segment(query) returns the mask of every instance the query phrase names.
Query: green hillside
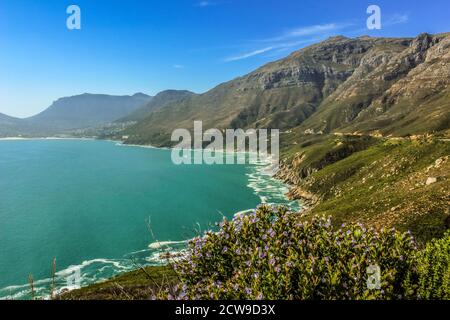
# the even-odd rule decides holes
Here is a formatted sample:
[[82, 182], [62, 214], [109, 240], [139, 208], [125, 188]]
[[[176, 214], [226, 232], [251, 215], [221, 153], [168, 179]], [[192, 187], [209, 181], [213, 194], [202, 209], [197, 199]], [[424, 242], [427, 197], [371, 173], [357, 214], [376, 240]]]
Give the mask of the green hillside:
[[449, 186], [450, 158], [450, 142], [431, 138], [415, 140], [407, 139], [379, 139], [364, 137], [324, 136], [309, 142], [292, 147], [284, 146], [285, 160], [278, 177], [293, 185], [289, 195], [293, 198], [306, 198], [310, 205], [309, 214], [331, 215], [337, 224], [352, 222], [359, 222], [379, 228], [389, 228], [394, 227], [405, 231], [410, 230], [422, 241], [441, 236], [450, 226], [450, 190]]

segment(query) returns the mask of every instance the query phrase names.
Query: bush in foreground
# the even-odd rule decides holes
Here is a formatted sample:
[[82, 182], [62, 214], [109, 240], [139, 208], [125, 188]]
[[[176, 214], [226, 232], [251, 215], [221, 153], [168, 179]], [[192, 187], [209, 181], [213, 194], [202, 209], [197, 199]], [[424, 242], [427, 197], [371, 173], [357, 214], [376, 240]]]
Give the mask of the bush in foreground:
[[438, 240], [434, 240], [426, 245], [427, 246], [417, 254], [415, 266], [411, 271], [408, 276], [407, 282], [412, 290], [412, 294], [421, 299], [431, 299], [450, 300], [450, 231], [448, 231], [443, 238]]
[[[202, 238], [196, 238], [190, 243], [187, 257], [174, 265], [181, 281], [181, 285], [165, 293], [163, 298], [176, 299], [392, 299], [415, 298], [418, 292], [429, 292], [429, 286], [435, 287], [434, 281], [442, 282], [438, 276], [432, 277], [420, 267], [415, 268], [417, 247], [411, 235], [393, 230], [381, 230], [366, 229], [361, 225], [344, 225], [338, 230], [333, 228], [329, 219], [315, 218], [308, 222], [302, 221], [296, 216], [282, 208], [274, 209], [264, 205], [251, 214], [237, 216], [231, 221], [223, 220], [217, 233], [209, 232]], [[426, 251], [418, 258], [422, 267], [428, 270], [428, 265], [436, 258], [431, 244], [427, 255]], [[378, 265], [381, 271], [380, 289], [368, 286], [368, 282], [373, 285], [370, 269]], [[440, 256], [442, 263], [434, 273], [439, 274], [446, 265], [448, 270], [448, 255]], [[419, 287], [415, 279], [427, 279], [421, 282]], [[436, 242], [433, 246], [441, 246]], [[442, 291], [448, 292], [448, 287]], [[429, 297], [423, 293], [422, 297]], [[448, 274], [446, 280], [448, 285]]]

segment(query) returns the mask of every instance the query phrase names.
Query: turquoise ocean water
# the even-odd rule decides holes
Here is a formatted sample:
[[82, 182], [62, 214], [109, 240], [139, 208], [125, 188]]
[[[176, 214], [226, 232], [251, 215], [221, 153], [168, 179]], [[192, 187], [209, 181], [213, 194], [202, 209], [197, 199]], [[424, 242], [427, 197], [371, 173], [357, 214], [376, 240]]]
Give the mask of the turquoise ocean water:
[[21, 140], [17, 141], [0, 141], [0, 298], [22, 299], [28, 297], [29, 289], [27, 283], [29, 274], [33, 275], [38, 295], [44, 296], [49, 293], [52, 262], [56, 257], [58, 289], [67, 286], [67, 279], [79, 269], [82, 286], [125, 271], [135, 269], [137, 264], [161, 264], [160, 252], [182, 250], [186, 240], [210, 228], [224, 216], [229, 218], [238, 212], [253, 208], [261, 202], [287, 204], [298, 208], [298, 204], [286, 200], [283, 195], [287, 190], [283, 184], [265, 174], [263, 165], [188, 165], [176, 166], [171, 162], [171, 150], [125, 146], [108, 141], [80, 140]]

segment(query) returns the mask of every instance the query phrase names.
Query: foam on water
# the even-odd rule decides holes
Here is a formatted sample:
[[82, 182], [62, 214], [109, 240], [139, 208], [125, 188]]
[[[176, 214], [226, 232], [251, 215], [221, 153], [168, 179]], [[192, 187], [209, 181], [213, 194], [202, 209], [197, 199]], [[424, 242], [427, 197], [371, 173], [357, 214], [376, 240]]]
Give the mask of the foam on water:
[[[120, 273], [134, 270], [143, 265], [162, 265], [167, 260], [162, 256], [168, 253], [175, 255], [180, 252], [186, 243], [184, 240], [183, 242], [169, 242], [158, 248], [156, 247], [138, 251], [128, 254], [121, 259], [95, 259], [84, 261], [78, 265], [73, 265], [66, 268], [55, 273], [55, 292], [60, 292], [66, 290], [72, 290], [107, 279]], [[0, 290], [0, 299], [27, 299], [31, 298], [31, 293], [30, 284], [9, 286]], [[53, 281], [52, 277], [33, 281], [35, 296], [41, 298], [45, 299], [49, 297]], [[78, 270], [80, 277], [78, 282], [73, 281], [75, 275]], [[169, 246], [174, 244], [174, 248]], [[181, 249], [181, 244], [184, 244]]]
[[285, 194], [289, 191], [289, 187], [281, 181], [273, 177], [273, 172], [272, 170], [273, 166], [270, 162], [270, 158], [253, 166], [249, 167], [249, 172], [247, 173], [248, 181], [248, 187], [254, 190], [254, 192], [260, 199], [262, 204], [277, 205], [281, 205], [286, 206], [289, 210], [297, 212], [302, 210], [302, 205], [298, 200], [290, 201], [286, 198]]
[[[143, 265], [160, 265], [166, 263], [170, 257], [171, 262], [182, 256], [186, 249], [187, 244], [189, 240], [181, 241], [171, 241], [165, 239], [148, 244], [148, 248], [128, 253], [119, 259], [104, 259], [100, 258], [84, 261], [77, 265], [72, 265], [62, 270], [58, 271], [55, 275], [55, 291], [60, 292], [63, 290], [71, 290], [109, 278], [123, 272], [134, 270]], [[288, 201], [284, 195], [288, 190], [288, 186], [273, 177], [272, 164], [271, 159], [266, 159], [255, 165], [249, 166], [246, 175], [248, 179], [248, 187], [252, 189], [255, 195], [259, 197], [261, 203], [273, 205], [282, 205], [286, 206], [293, 211], [299, 211], [302, 207], [298, 201]], [[0, 289], [0, 299], [30, 299], [30, 284], [21, 284]], [[45, 298], [49, 297], [51, 287], [53, 282], [52, 278], [34, 280], [34, 288], [36, 297]], [[66, 281], [78, 271], [80, 275], [79, 282], [76, 284]], [[248, 214], [254, 210], [254, 208], [238, 211], [236, 215]], [[122, 144], [116, 144], [119, 146], [126, 146]], [[148, 145], [147, 148], [155, 148]]]
[[151, 249], [159, 249], [173, 245], [185, 244], [188, 242], [186, 241], [155, 241], [157, 242], [151, 243], [148, 247]]

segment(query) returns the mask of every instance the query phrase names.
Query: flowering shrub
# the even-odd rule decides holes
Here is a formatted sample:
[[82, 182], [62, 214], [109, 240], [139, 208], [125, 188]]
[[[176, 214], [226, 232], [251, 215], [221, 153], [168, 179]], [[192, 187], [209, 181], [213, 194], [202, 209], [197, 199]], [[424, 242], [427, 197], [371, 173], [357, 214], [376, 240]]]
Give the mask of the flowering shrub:
[[[264, 205], [250, 214], [237, 216], [231, 221], [224, 220], [220, 225], [220, 229], [217, 233], [209, 232], [202, 238], [195, 238], [189, 245], [188, 256], [174, 265], [182, 285], [170, 290], [169, 299], [399, 299], [412, 292], [403, 286], [411, 268], [416, 247], [414, 240], [409, 233], [402, 233], [391, 230], [378, 231], [365, 229], [362, 225], [344, 225], [338, 230], [332, 227], [330, 219], [316, 218], [306, 222], [282, 208], [276, 209]], [[369, 289], [368, 284], [369, 274], [367, 268], [372, 265], [380, 266], [380, 289]]]
[[441, 299], [450, 300], [450, 231], [447, 231], [446, 235], [441, 240], [434, 240], [426, 246], [426, 248], [418, 253], [415, 266], [410, 273], [407, 280], [408, 286], [415, 297], [422, 299]]

